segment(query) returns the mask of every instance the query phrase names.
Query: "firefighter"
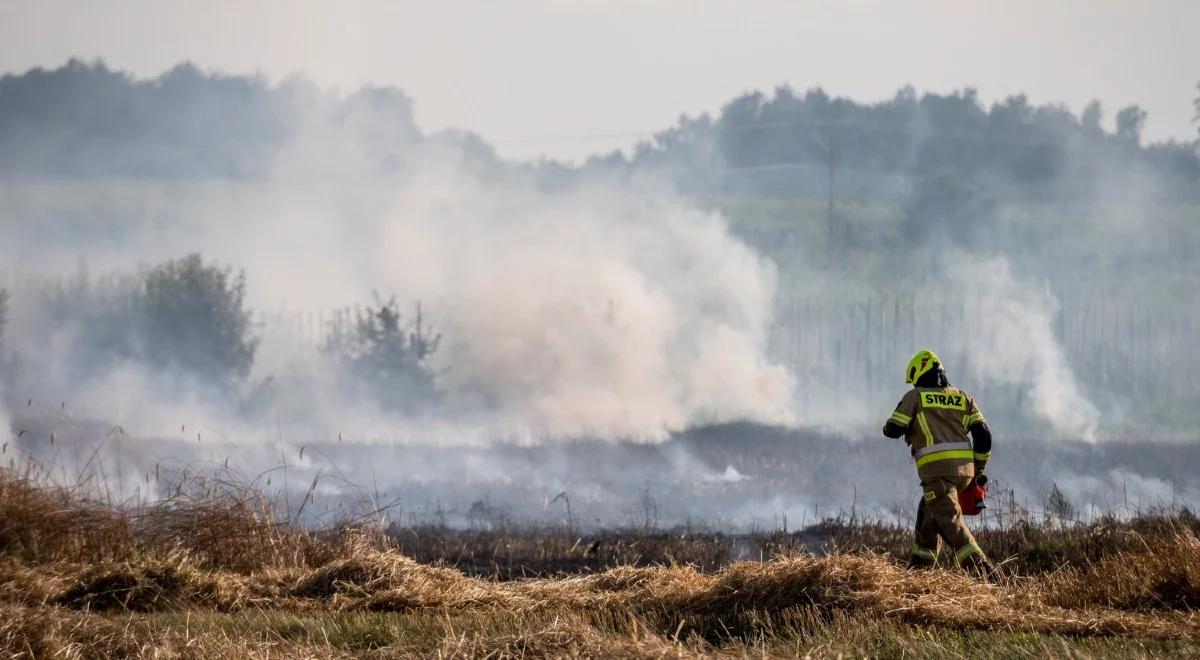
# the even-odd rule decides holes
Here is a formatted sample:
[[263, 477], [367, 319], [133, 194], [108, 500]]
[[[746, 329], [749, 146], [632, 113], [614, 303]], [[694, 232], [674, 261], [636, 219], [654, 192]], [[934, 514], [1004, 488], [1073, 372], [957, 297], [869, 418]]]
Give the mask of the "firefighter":
[[914, 386], [903, 397], [883, 427], [883, 434], [890, 438], [904, 437], [914, 457], [922, 489], [922, 496], [918, 505], [915, 541], [911, 549], [910, 568], [932, 567], [938, 555], [938, 537], [943, 538], [957, 563], [980, 576], [992, 577], [993, 568], [965, 523], [958, 496], [959, 492], [970, 486], [977, 475], [982, 475], [990, 456], [992, 438], [985, 419], [972, 397], [964, 391], [950, 386], [941, 360], [932, 350], [921, 350], [912, 357], [905, 372], [906, 383]]

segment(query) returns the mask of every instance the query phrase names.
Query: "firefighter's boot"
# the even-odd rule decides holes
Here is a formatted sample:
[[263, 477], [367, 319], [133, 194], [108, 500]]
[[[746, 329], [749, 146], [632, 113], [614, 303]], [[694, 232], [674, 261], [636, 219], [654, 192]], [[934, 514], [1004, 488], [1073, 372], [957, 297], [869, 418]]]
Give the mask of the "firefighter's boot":
[[987, 558], [983, 553], [976, 553], [964, 559], [961, 563], [961, 567], [968, 573], [983, 581], [994, 583], [998, 581], [999, 576], [995, 567]]
[[934, 567], [937, 555], [936, 550], [931, 550], [923, 548], [919, 545], [914, 543], [912, 547], [911, 552], [907, 566], [908, 569], [913, 570], [930, 569]]

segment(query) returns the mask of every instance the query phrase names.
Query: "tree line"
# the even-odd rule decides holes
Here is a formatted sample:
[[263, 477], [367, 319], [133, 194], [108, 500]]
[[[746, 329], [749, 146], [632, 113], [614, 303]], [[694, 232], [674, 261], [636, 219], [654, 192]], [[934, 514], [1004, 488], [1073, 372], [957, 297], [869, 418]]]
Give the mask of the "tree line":
[[[1135, 104], [1115, 110], [1111, 129], [1105, 127], [1105, 108], [1095, 100], [1077, 114], [1060, 104], [1033, 105], [1025, 95], [1014, 95], [986, 107], [973, 87], [942, 95], [901, 88], [892, 98], [870, 104], [830, 95], [817, 86], [800, 93], [785, 85], [769, 94], [755, 91], [730, 100], [717, 115], [682, 116], [679, 122], [637, 145], [630, 157], [617, 152], [595, 156], [577, 168], [546, 160], [532, 168], [544, 185], [563, 185], [595, 172], [628, 174], [646, 170], [666, 170], [683, 189], [694, 194], [794, 194], [805, 189], [805, 179], [839, 178], [843, 186], [858, 177], [860, 193], [887, 192], [887, 174], [920, 179], [953, 171], [971, 179], [985, 175], [1026, 195], [1051, 196], [1084, 189], [1116, 168], [1143, 167], [1176, 194], [1194, 194], [1200, 171], [1197, 142], [1172, 140], [1145, 145], [1141, 136], [1148, 114]], [[280, 150], [319, 116], [323, 130], [334, 130], [338, 139], [358, 145], [376, 170], [403, 171], [410, 153], [429, 141], [451, 144], [474, 168], [494, 174], [506, 169], [524, 171], [527, 166], [501, 162], [487, 142], [463, 130], [427, 136], [416, 126], [411, 99], [398, 88], [370, 86], [341, 97], [296, 76], [274, 85], [260, 77], [205, 73], [186, 61], [155, 78], [141, 80], [97, 62], [73, 60], [56, 69], [39, 68], [0, 77], [0, 177], [112, 175], [153, 178], [253, 178], [268, 175]]]
[[449, 131], [426, 137], [415, 124], [411, 99], [399, 89], [390, 87], [365, 87], [345, 96], [321, 88], [298, 76], [273, 85], [261, 77], [205, 73], [186, 61], [157, 77], [143, 80], [110, 68], [101, 60], [89, 63], [74, 58], [57, 69], [37, 68], [0, 77], [0, 177], [18, 180], [40, 177], [123, 177], [147, 179], [257, 179], [269, 176], [286, 145], [308, 130], [319, 131], [335, 145], [352, 145], [367, 157], [372, 172], [403, 172], [411, 152], [425, 143], [443, 143], [458, 149], [469, 163], [494, 160], [491, 148], [467, 132]]
[[[986, 106], [975, 89], [967, 88], [947, 94], [918, 93], [911, 87], [902, 88], [890, 99], [870, 104], [831, 96], [817, 86], [801, 94], [783, 85], [770, 94], [755, 91], [729, 101], [716, 116], [681, 117], [678, 124], [639, 144], [630, 158], [618, 152], [591, 158], [584, 169], [608, 171], [626, 171], [657, 167], [672, 171], [681, 186], [694, 192], [707, 194], [745, 192], [785, 195], [801, 189], [807, 165], [815, 178], [856, 176], [877, 182], [862, 186], [865, 192], [887, 192], [886, 175], [898, 175], [918, 180], [952, 171], [968, 178], [988, 177], [992, 183], [1006, 185], [1023, 196], [1050, 197], [1087, 192], [1089, 186], [1118, 170], [1139, 166], [1158, 178], [1177, 195], [1193, 194], [1200, 179], [1199, 141], [1169, 141], [1144, 145], [1142, 134], [1148, 113], [1134, 104], [1115, 111], [1112, 130], [1104, 128], [1105, 109], [1099, 101], [1092, 101], [1077, 115], [1062, 104], [1033, 105], [1023, 93]], [[749, 178], [739, 175], [755, 171], [765, 176]]]

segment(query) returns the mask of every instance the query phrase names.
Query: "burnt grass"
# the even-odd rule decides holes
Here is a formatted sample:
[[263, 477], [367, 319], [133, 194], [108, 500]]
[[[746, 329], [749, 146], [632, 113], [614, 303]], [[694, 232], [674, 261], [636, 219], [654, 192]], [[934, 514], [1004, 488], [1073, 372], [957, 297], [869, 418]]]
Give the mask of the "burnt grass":
[[[688, 565], [709, 573], [739, 561], [761, 561], [798, 554], [880, 553], [905, 561], [912, 543], [912, 531], [898, 525], [841, 518], [831, 518], [799, 530], [736, 534], [680, 529], [632, 529], [576, 534], [563, 528], [512, 525], [497, 529], [455, 529], [441, 526], [391, 527], [386, 532], [400, 552], [421, 563], [457, 568], [467, 575], [505, 580], [533, 577], [555, 577], [602, 572], [620, 566]], [[1115, 553], [1137, 551], [1159, 543], [1170, 543], [1180, 533], [1200, 534], [1200, 520], [1189, 510], [1149, 512], [1130, 519], [1103, 517], [1087, 524], [1020, 520], [1004, 528], [986, 527], [975, 530], [977, 539], [990, 557], [1012, 575], [1033, 575], [1068, 568], [1089, 566]]]

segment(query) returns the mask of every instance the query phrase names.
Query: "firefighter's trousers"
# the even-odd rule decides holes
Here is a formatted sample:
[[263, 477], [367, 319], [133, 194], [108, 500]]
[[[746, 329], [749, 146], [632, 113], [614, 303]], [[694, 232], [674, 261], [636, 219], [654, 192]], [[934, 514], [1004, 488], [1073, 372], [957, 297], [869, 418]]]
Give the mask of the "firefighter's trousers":
[[939, 537], [943, 539], [953, 554], [956, 563], [973, 565], [979, 563], [986, 563], [986, 558], [965, 523], [957, 494], [971, 483], [971, 477], [936, 477], [922, 481], [922, 498], [918, 506], [914, 544], [912, 548], [911, 564], [917, 566], [932, 565], [937, 558]]

